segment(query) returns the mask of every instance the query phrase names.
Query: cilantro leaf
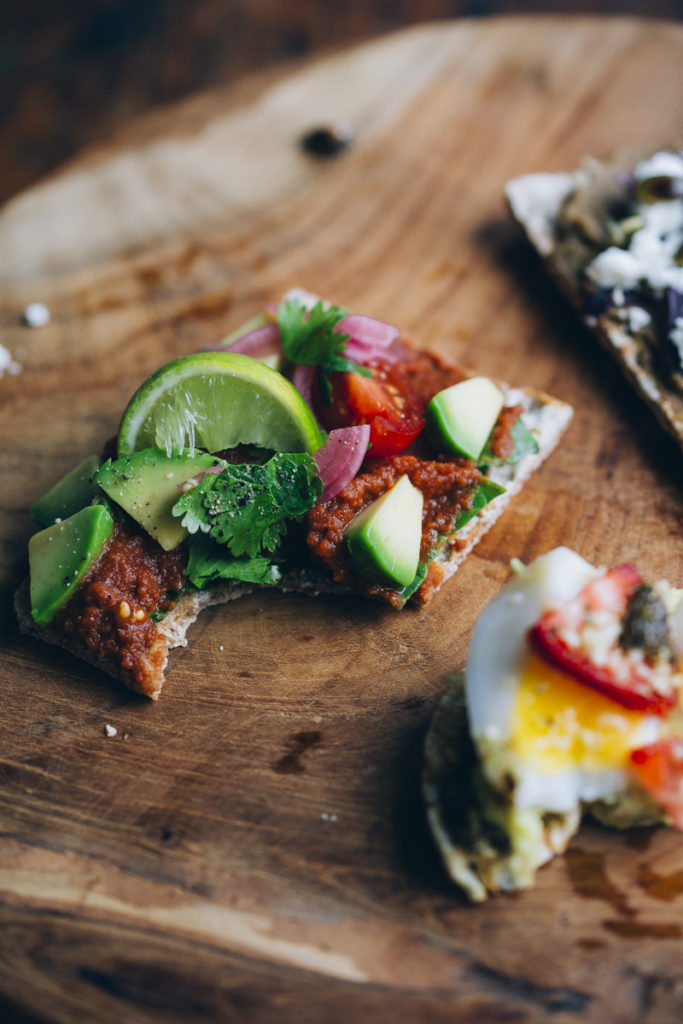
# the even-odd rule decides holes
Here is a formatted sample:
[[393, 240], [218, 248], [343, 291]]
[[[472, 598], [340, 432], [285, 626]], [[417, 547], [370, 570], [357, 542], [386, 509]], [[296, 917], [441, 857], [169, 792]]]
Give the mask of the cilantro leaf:
[[368, 377], [372, 375], [367, 368], [344, 357], [349, 336], [338, 330], [338, 326], [348, 313], [343, 308], [333, 305], [325, 306], [320, 300], [310, 310], [295, 298], [291, 298], [278, 306], [277, 319], [280, 330], [281, 345], [287, 357], [292, 363], [317, 366], [323, 399], [327, 404], [332, 399], [328, 375], [333, 372], [355, 372]]
[[401, 591], [402, 596], [406, 602], [419, 588], [424, 581], [426, 577], [428, 569], [428, 565], [423, 562], [419, 562], [417, 567], [416, 574], [412, 582]]
[[189, 557], [185, 575], [188, 582], [200, 590], [220, 580], [232, 580], [267, 585], [272, 585], [279, 581], [281, 574], [279, 568], [263, 556], [238, 559], [232, 556], [222, 547], [203, 534], [196, 534], [188, 539]]
[[201, 532], [226, 545], [235, 557], [246, 555], [252, 559], [263, 550], [275, 551], [285, 535], [288, 520], [300, 518], [313, 506], [323, 487], [315, 462], [310, 455], [278, 453], [263, 465], [255, 464], [227, 465], [220, 474], [206, 474], [197, 486], [188, 491], [175, 502], [172, 511], [191, 535]]
[[516, 420], [511, 429], [510, 434], [513, 444], [513, 449], [509, 457], [504, 459], [494, 455], [490, 448], [488, 443], [478, 460], [478, 465], [484, 466], [489, 465], [513, 465], [529, 454], [535, 454], [540, 450], [537, 442], [521, 416]]
[[478, 484], [474, 492], [471, 504], [469, 508], [462, 509], [456, 518], [454, 526], [454, 531], [458, 531], [473, 518], [491, 501], [506, 491], [505, 487], [491, 479], [481, 476]]
[[332, 357], [342, 355], [350, 336], [334, 330], [347, 314], [346, 310], [336, 306], [324, 307], [321, 300], [310, 310], [294, 297], [279, 305], [277, 312], [277, 319], [280, 330], [282, 347], [287, 356], [293, 363], [309, 365], [322, 365]]

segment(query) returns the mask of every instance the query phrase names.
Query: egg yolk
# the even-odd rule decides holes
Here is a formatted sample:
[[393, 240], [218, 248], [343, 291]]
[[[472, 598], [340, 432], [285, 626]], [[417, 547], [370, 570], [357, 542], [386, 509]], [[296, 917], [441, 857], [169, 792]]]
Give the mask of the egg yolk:
[[512, 725], [512, 746], [519, 757], [539, 771], [550, 773], [576, 768], [592, 771], [623, 767], [631, 750], [641, 745], [645, 718], [642, 712], [625, 709], [614, 701], [547, 664], [536, 654], [530, 653], [519, 682]]

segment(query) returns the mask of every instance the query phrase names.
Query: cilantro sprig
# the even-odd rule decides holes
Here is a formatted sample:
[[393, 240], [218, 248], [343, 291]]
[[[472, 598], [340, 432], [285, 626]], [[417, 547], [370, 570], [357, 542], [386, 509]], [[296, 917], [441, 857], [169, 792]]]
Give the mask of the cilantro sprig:
[[336, 328], [347, 315], [347, 310], [333, 305], [324, 305], [320, 300], [310, 310], [296, 298], [290, 298], [278, 306], [277, 319], [280, 330], [281, 345], [286, 356], [294, 364], [310, 365], [318, 367], [318, 381], [323, 401], [329, 405], [332, 394], [329, 376], [332, 372], [355, 372], [367, 377], [372, 375], [367, 368], [347, 358], [343, 355], [350, 337]]
[[179, 518], [190, 534], [201, 532], [228, 548], [233, 556], [255, 558], [264, 550], [274, 552], [279, 546], [286, 532], [288, 520], [298, 520], [313, 506], [323, 487], [314, 459], [308, 454], [290, 454], [278, 453], [264, 464], [227, 465], [220, 474], [208, 474], [194, 487], [177, 500], [172, 509], [173, 515]]
[[203, 589], [221, 580], [229, 580], [262, 585], [274, 585], [281, 579], [281, 572], [277, 565], [272, 564], [266, 556], [257, 556], [253, 558], [234, 558], [223, 545], [219, 545], [201, 532], [187, 538], [189, 556], [185, 576], [187, 581], [199, 590]]

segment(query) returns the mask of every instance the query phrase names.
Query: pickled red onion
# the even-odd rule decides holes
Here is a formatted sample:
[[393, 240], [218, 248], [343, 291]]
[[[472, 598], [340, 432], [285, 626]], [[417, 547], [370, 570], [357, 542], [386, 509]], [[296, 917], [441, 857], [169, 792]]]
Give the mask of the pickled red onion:
[[371, 317], [359, 314], [350, 314], [340, 321], [336, 328], [338, 332], [348, 335], [349, 339], [343, 354], [347, 358], [357, 363], [364, 364], [380, 356], [385, 359], [392, 356], [390, 349], [393, 343], [401, 334], [397, 327]]
[[339, 322], [336, 330], [348, 335], [353, 340], [363, 345], [383, 349], [387, 348], [400, 334], [399, 328], [371, 317], [359, 314], [350, 314]]
[[226, 345], [221, 343], [205, 347], [210, 351], [226, 351], [250, 356], [256, 358], [263, 358], [270, 355], [280, 355], [282, 351], [280, 343], [280, 331], [277, 323], [273, 322], [259, 327], [247, 333]]
[[318, 503], [328, 501], [341, 491], [356, 475], [366, 454], [370, 439], [370, 428], [368, 423], [331, 430], [327, 443], [318, 450], [314, 456], [324, 487]]
[[292, 371], [291, 381], [293, 385], [306, 402], [312, 411], [318, 425], [322, 428], [321, 422], [316, 412], [314, 397], [314, 385], [316, 370], [315, 365], [301, 364], [297, 364]]

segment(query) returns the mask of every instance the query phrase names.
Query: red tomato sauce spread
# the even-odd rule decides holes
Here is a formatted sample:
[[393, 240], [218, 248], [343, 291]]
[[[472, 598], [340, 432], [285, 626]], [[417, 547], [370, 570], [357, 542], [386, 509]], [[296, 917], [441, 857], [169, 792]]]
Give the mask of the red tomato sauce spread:
[[505, 461], [512, 455], [514, 448], [514, 443], [511, 432], [513, 426], [523, 411], [523, 407], [519, 405], [502, 408], [490, 440], [490, 447], [493, 455]]
[[422, 492], [424, 499], [422, 540], [420, 558], [426, 562], [441, 538], [452, 533], [455, 520], [460, 511], [469, 507], [472, 499], [472, 489], [479, 479], [477, 467], [465, 460], [449, 461], [425, 461], [413, 455], [399, 455], [380, 463], [367, 463], [368, 471], [360, 474], [330, 501], [317, 506], [308, 513], [307, 543], [313, 557], [327, 567], [336, 581], [349, 585], [369, 595], [383, 598], [396, 607], [401, 607], [403, 600], [398, 592], [388, 587], [362, 580], [354, 572], [344, 544], [345, 531], [356, 515], [392, 486], [404, 474], [408, 476], [412, 484]]
[[[480, 477], [477, 467], [466, 459], [438, 456], [423, 432], [405, 453], [380, 462], [366, 461], [362, 472], [331, 501], [317, 506], [308, 513], [307, 545], [314, 559], [323, 564], [337, 581], [369, 595], [383, 598], [396, 607], [402, 607], [403, 596], [392, 588], [360, 579], [354, 571], [344, 543], [345, 532], [354, 517], [391, 487], [404, 473], [423, 494], [423, 527], [420, 561], [427, 563], [443, 538], [451, 535], [459, 512], [470, 507], [474, 488]], [[433, 352], [413, 350], [406, 346], [404, 357], [391, 367], [392, 380], [399, 382], [402, 393], [412, 396], [424, 408], [437, 393], [464, 380], [466, 375]], [[491, 439], [491, 453], [505, 461], [515, 448], [510, 430], [523, 410], [521, 405], [502, 409]], [[441, 564], [431, 561], [424, 581], [413, 597], [418, 604], [426, 604], [442, 581], [444, 571]]]
[[436, 352], [406, 350], [406, 356], [394, 364], [392, 376], [401, 380], [401, 389], [418, 397], [424, 408], [437, 393], [464, 380], [467, 374], [443, 360]]
[[173, 603], [171, 595], [182, 589], [186, 556], [183, 548], [168, 552], [164, 551], [154, 539], [132, 522], [117, 522], [111, 541], [70, 600], [55, 619], [55, 627], [62, 635], [83, 645], [99, 659], [112, 661], [130, 673], [137, 690], [150, 696], [157, 688], [159, 673], [163, 670], [168, 652], [167, 640], [158, 630], [149, 614], [170, 609]]

